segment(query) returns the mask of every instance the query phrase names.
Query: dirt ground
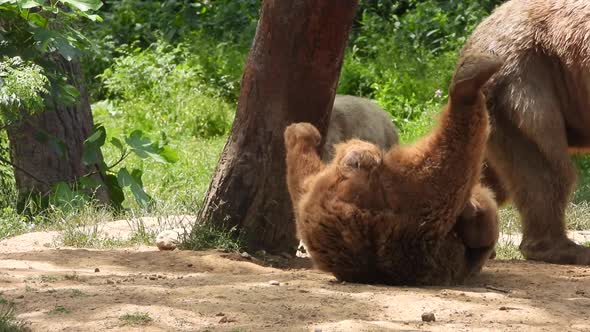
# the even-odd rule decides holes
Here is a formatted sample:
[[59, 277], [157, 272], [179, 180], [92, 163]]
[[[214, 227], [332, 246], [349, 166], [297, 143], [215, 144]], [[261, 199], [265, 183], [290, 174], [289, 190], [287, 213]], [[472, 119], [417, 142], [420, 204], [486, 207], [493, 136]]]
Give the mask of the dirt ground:
[[[160, 252], [154, 247], [140, 247], [105, 250], [66, 248], [51, 248], [50, 243], [56, 232], [27, 234], [0, 242], [0, 296], [15, 302], [19, 319], [26, 321], [33, 331], [355, 331], [590, 331], [590, 267], [563, 266], [519, 261], [492, 261], [480, 276], [461, 287], [437, 287], [417, 288], [362, 285], [336, 283], [332, 276], [310, 269], [308, 260], [300, 258], [286, 259], [276, 257], [265, 262], [235, 254], [216, 251], [198, 252], [182, 251]], [[131, 325], [121, 316], [138, 312], [147, 313], [152, 320], [142, 325]], [[421, 315], [426, 312], [434, 313], [436, 322], [422, 322]]]

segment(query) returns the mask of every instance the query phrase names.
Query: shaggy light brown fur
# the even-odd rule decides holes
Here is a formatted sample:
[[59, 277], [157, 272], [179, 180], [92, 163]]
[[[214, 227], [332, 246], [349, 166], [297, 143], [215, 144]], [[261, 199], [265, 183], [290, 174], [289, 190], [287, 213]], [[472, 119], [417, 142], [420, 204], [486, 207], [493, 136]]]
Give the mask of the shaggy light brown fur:
[[311, 124], [301, 123], [290, 125], [285, 132], [288, 189], [294, 204], [298, 234], [304, 243], [317, 267], [331, 272], [339, 279], [344, 281], [395, 284], [450, 284], [460, 282], [469, 275], [480, 270], [494, 248], [498, 235], [495, 201], [490, 191], [478, 184], [485, 143], [488, 135], [488, 118], [484, 96], [479, 89], [501, 64], [497, 58], [484, 55], [473, 55], [462, 60], [457, 69], [450, 90], [450, 102], [442, 114], [440, 124], [431, 134], [412, 146], [392, 148], [385, 153], [374, 144], [358, 140], [352, 140], [337, 146], [335, 159], [328, 166], [322, 162], [316, 149], [320, 141], [320, 134]]
[[578, 246], [567, 238], [565, 230], [565, 210], [575, 184], [576, 172], [568, 154], [573, 151], [587, 151], [590, 146], [590, 0], [513, 0], [505, 3], [478, 26], [464, 47], [463, 54], [489, 51], [507, 59], [502, 68], [486, 85], [485, 90], [492, 128], [486, 151], [487, 167], [484, 172], [485, 182], [492, 187], [500, 204], [511, 199], [520, 213], [523, 225], [523, 238], [520, 248], [525, 258], [555, 263], [590, 264], [590, 248]]
[[383, 149], [388, 149], [398, 143], [398, 133], [388, 113], [371, 100], [354, 96], [344, 95], [337, 95], [335, 98], [325, 142], [322, 151], [322, 160], [326, 162], [330, 161], [334, 156], [336, 144], [355, 138], [373, 143]]

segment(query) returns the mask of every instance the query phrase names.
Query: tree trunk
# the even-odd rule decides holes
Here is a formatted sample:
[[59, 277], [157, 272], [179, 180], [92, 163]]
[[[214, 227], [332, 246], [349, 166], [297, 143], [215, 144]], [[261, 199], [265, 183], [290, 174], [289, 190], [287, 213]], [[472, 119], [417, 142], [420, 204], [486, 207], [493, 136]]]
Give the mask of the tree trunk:
[[[76, 87], [81, 92], [78, 100], [74, 105], [65, 106], [56, 100], [52, 100], [48, 110], [32, 115], [27, 115], [17, 123], [7, 128], [10, 143], [10, 147], [16, 185], [20, 194], [38, 193], [44, 195], [51, 191], [51, 186], [59, 182], [73, 182], [78, 178], [98, 169], [96, 165], [86, 166], [82, 164], [83, 144], [85, 139], [91, 134], [93, 127], [93, 122], [88, 93], [85, 86], [79, 61], [68, 61], [60, 56], [56, 56], [51, 58], [60, 71], [65, 74], [68, 79], [68, 83]], [[108, 203], [109, 196], [105, 187], [101, 186], [95, 194], [96, 199], [104, 203]], [[65, 153], [61, 153], [57, 142], [64, 142]], [[100, 176], [96, 174], [95, 179], [102, 183]]]
[[261, 16], [243, 76], [235, 121], [209, 188], [200, 216], [200, 221], [210, 221], [225, 227], [236, 227], [244, 235], [249, 248], [291, 252], [297, 247], [291, 202], [286, 187], [285, 154], [283, 132], [287, 125], [294, 122], [311, 122], [325, 134], [329, 120], [349, 32], [359, 0], [324, 1], [320, 0], [264, 0], [262, 6]]

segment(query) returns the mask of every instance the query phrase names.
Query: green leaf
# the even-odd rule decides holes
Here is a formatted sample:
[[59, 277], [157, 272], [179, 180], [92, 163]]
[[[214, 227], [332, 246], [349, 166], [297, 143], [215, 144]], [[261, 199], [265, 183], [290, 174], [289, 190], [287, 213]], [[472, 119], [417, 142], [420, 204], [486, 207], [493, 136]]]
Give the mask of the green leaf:
[[91, 14], [81, 13], [81, 16], [83, 16], [94, 22], [103, 22], [103, 20], [101, 16], [95, 14]]
[[54, 193], [55, 197], [58, 201], [67, 203], [73, 201], [75, 197], [76, 196], [67, 183], [63, 182], [58, 182], [54, 187]]
[[40, 15], [36, 13], [29, 13], [27, 17], [29, 21], [35, 23], [37, 26], [42, 27], [47, 25], [47, 19], [41, 15]]
[[105, 184], [108, 190], [111, 203], [114, 208], [118, 210], [122, 208], [122, 204], [125, 199], [125, 196], [116, 176], [112, 174], [106, 174], [103, 178]]
[[67, 183], [63, 182], [58, 182], [53, 186], [51, 194], [49, 198], [50, 203], [59, 207], [66, 209], [74, 208], [83, 206], [86, 201], [86, 197], [82, 192], [73, 191]]
[[78, 89], [74, 86], [69, 84], [65, 84], [63, 87], [64, 92], [66, 93], [73, 98], [76, 99], [80, 96], [80, 93]]
[[[79, 51], [70, 41], [61, 36], [53, 40], [53, 45], [56, 49], [58, 53], [60, 53], [63, 57], [69, 61], [75, 58], [79, 55]], [[79, 93], [72, 93], [71, 95], [76, 97], [80, 94]]]
[[101, 148], [104, 144], [106, 139], [106, 129], [102, 126], [95, 126], [93, 133], [84, 141], [82, 160], [83, 164], [87, 166], [92, 165], [98, 164], [101, 171], [105, 171], [107, 167], [104, 163], [101, 153]]
[[134, 178], [133, 178], [125, 167], [122, 167], [117, 174], [117, 178], [119, 185], [123, 188], [129, 186], [133, 183], [135, 183], [135, 182]]
[[101, 158], [100, 159], [101, 153], [100, 147], [93, 145], [86, 145], [85, 143], [82, 157], [82, 161], [85, 166], [88, 166], [96, 164], [100, 162]]
[[122, 143], [118, 138], [114, 137], [112, 138], [111, 139], [111, 144], [113, 144], [122, 154], [126, 152], [126, 150]]
[[78, 182], [80, 189], [90, 190], [94, 190], [100, 187], [101, 183], [97, 180], [93, 178], [88, 176], [86, 176], [78, 178]]
[[145, 191], [141, 183], [141, 178], [137, 179], [136, 176], [141, 176], [141, 171], [135, 170], [130, 174], [126, 168], [121, 168], [117, 174], [117, 178], [118, 182], [121, 187], [129, 187], [135, 199], [139, 205], [143, 208], [148, 208], [153, 204], [153, 200]]
[[150, 158], [157, 162], [166, 163], [167, 161], [161, 154], [162, 149], [152, 142], [148, 137], [144, 136], [143, 132], [139, 130], [134, 130], [125, 140], [132, 150], [136, 155], [143, 159]]
[[97, 10], [102, 6], [102, 2], [99, 0], [61, 0], [62, 2], [70, 5], [80, 10], [81, 11], [85, 12], [89, 10]]
[[49, 45], [57, 39], [62, 38], [62, 37], [58, 32], [46, 29], [42, 27], [36, 27], [29, 29], [35, 39], [40, 43], [38, 47], [41, 52], [47, 52]]
[[175, 163], [180, 159], [177, 151], [167, 146], [165, 146], [161, 148], [160, 155], [170, 163]]
[[106, 138], [106, 130], [104, 126], [100, 125], [95, 125], [91, 134], [85, 141], [85, 144], [92, 144], [101, 147], [104, 145]]
[[28, 9], [36, 7], [41, 7], [45, 4], [41, 1], [29, 0], [26, 0], [22, 1], [18, 1], [19, 6], [24, 9]]

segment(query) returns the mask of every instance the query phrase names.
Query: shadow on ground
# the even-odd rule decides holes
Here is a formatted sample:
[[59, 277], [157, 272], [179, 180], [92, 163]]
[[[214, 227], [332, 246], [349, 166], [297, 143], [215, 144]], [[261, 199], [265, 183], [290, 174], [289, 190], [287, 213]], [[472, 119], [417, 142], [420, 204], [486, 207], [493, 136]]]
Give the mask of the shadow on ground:
[[[460, 287], [431, 287], [419, 288], [348, 284], [337, 283], [330, 275], [312, 270], [308, 261], [301, 259], [267, 261], [257, 265], [239, 255], [214, 251], [202, 252], [181, 251], [160, 252], [150, 248], [115, 250], [56, 249], [22, 252], [5, 252], [0, 255], [0, 290], [2, 297], [15, 301], [20, 318], [29, 321], [34, 331], [102, 331], [106, 329], [148, 331], [302, 331], [320, 328], [324, 331], [371, 331], [458, 330], [475, 331], [548, 330], [590, 330], [587, 319], [590, 313], [590, 267], [563, 266], [519, 261], [494, 261], [477, 277]], [[120, 319], [123, 314], [146, 311], [153, 320], [144, 326], [130, 326]], [[427, 323], [421, 322], [421, 314], [428, 311], [435, 314], [437, 322]]]

